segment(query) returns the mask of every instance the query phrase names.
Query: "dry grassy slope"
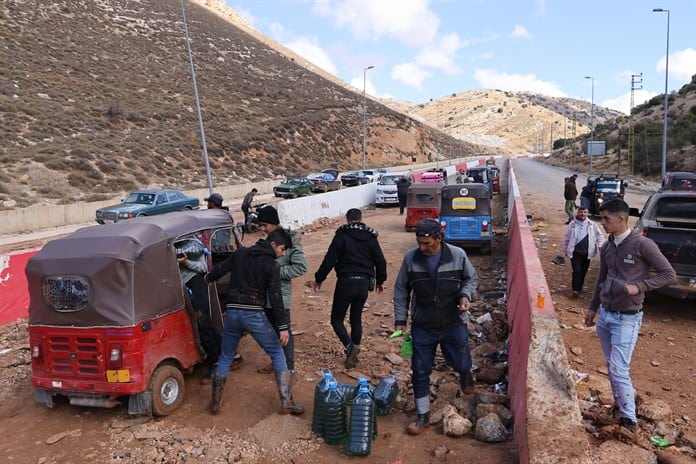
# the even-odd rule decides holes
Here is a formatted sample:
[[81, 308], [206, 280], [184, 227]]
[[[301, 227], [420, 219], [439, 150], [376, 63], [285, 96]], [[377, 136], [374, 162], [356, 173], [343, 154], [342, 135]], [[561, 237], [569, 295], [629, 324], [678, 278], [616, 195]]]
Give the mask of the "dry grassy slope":
[[[158, 185], [194, 188], [205, 186], [201, 145], [180, 12], [179, 1], [149, 0], [45, 2], [38, 0], [7, 0], [1, 4], [0, 61], [13, 65], [3, 67], [0, 88], [0, 198], [5, 208], [45, 202], [104, 199], [137, 187]], [[214, 184], [237, 183], [276, 175], [304, 173], [332, 165], [346, 170], [362, 164], [362, 96], [297, 64], [297, 57], [262, 44], [233, 13], [221, 14], [197, 3], [187, 2], [187, 16]], [[434, 153], [478, 154], [482, 150], [437, 131], [371, 100], [368, 104], [370, 123], [368, 149], [369, 165], [404, 164], [414, 156], [421, 162], [434, 158]], [[220, 2], [207, 2], [218, 9]]]
[[[591, 117], [591, 103], [567, 98], [554, 98], [536, 94], [507, 92], [491, 89], [482, 89], [473, 91], [462, 92], [436, 99], [421, 105], [410, 105], [392, 101], [386, 103], [402, 111], [424, 120], [459, 139], [491, 147], [492, 151], [503, 153], [514, 153], [534, 151], [548, 151], [552, 140], [573, 136], [573, 129], [577, 136], [589, 133]], [[595, 106], [595, 124], [601, 124], [620, 115], [619, 112]]]

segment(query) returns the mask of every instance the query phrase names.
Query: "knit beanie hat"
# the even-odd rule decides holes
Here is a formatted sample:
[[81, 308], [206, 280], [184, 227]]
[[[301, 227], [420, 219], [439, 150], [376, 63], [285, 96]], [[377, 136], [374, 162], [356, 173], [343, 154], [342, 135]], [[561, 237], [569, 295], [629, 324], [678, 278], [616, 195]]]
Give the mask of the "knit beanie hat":
[[280, 224], [278, 213], [276, 209], [272, 206], [269, 205], [262, 208], [258, 211], [257, 221], [260, 223], [264, 223], [276, 225]]

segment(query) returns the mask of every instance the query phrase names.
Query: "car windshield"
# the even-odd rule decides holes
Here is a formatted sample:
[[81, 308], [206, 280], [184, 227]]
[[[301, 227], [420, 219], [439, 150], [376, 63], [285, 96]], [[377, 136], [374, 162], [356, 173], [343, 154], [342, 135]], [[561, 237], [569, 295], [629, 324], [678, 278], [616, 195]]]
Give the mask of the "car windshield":
[[598, 180], [596, 183], [596, 190], [602, 192], [620, 192], [620, 181], [606, 181]]
[[154, 203], [155, 195], [150, 193], [136, 192], [132, 192], [124, 201], [124, 203], [129, 203], [150, 205]]
[[382, 185], [395, 185], [397, 180], [401, 177], [399, 176], [384, 176], [380, 179], [379, 184]]
[[286, 184], [294, 185], [298, 185], [302, 183], [300, 178], [291, 178], [286, 181]]

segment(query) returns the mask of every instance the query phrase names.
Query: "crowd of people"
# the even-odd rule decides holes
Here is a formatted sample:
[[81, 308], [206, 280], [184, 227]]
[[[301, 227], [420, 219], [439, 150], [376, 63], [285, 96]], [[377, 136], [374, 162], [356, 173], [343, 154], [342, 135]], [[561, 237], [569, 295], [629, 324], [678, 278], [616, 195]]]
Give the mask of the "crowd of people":
[[[235, 252], [208, 271], [204, 261], [183, 253], [178, 257], [183, 285], [190, 290], [192, 306], [200, 314], [197, 330], [209, 364], [204, 378], [212, 383], [212, 414], [220, 413], [224, 387], [242, 337], [248, 333], [270, 357], [270, 363], [258, 370], [263, 373], [275, 373], [283, 414], [302, 414], [305, 408], [294, 401], [291, 391], [295, 378], [295, 357], [291, 318], [292, 280], [309, 271], [298, 232], [281, 227], [278, 212], [273, 206], [265, 206], [257, 211], [259, 227], [266, 236], [249, 247], [239, 246]], [[563, 251], [572, 263], [572, 297], [579, 297], [592, 259], [600, 255], [599, 273], [585, 319], [587, 326], [596, 324], [601, 348], [606, 360], [619, 426], [631, 431], [636, 430], [634, 392], [629, 373], [631, 356], [642, 320], [642, 304], [646, 292], [671, 284], [677, 278], [672, 267], [653, 242], [630, 229], [628, 225], [629, 206], [621, 198], [608, 201], [599, 208], [602, 228], [610, 237], [605, 238], [597, 225], [589, 219], [586, 205], [576, 206], [577, 190], [574, 175], [565, 179], [564, 194], [568, 224], [563, 240]], [[467, 323], [469, 309], [476, 295], [478, 280], [476, 272], [464, 249], [445, 243], [440, 222], [435, 219], [421, 219], [415, 226], [416, 246], [406, 251], [394, 283], [394, 329], [404, 331], [409, 323], [413, 349], [411, 367], [416, 419], [405, 428], [410, 435], [421, 434], [430, 424], [430, 379], [438, 345], [447, 364], [457, 373], [462, 394], [469, 395], [475, 391]], [[379, 233], [364, 223], [361, 209], [350, 208], [345, 215], [346, 223], [338, 227], [311, 285], [314, 291], [319, 291], [333, 269], [336, 277], [330, 316], [331, 325], [345, 352], [345, 368], [350, 369], [358, 365], [362, 336], [362, 312], [370, 291], [382, 292], [387, 279], [387, 264], [378, 239]], [[206, 286], [227, 275], [229, 280], [224, 299], [225, 322], [221, 335], [211, 325], [210, 308], [202, 294]], [[207, 200], [209, 208], [223, 208], [220, 194], [212, 194]], [[248, 195], [247, 210], [256, 192], [252, 190]], [[350, 331], [344, 325], [347, 313]]]

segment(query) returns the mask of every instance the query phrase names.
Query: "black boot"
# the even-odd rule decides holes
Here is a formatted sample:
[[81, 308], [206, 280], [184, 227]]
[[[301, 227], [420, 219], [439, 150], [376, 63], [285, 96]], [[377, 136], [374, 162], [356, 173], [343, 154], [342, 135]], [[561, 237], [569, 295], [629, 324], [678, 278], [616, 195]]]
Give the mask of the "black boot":
[[212, 380], [217, 369], [217, 363], [210, 363], [210, 364], [207, 371], [202, 378], [200, 382], [201, 385], [208, 385], [212, 383]]
[[222, 397], [224, 386], [226, 382], [226, 378], [221, 378], [213, 377], [212, 382], [212, 398], [211, 413], [215, 415], [219, 414], [222, 402]]
[[291, 392], [292, 376], [291, 371], [287, 370], [280, 372], [275, 372], [278, 385], [279, 393], [281, 401], [281, 405], [280, 414], [288, 414], [299, 415], [305, 413], [305, 408], [298, 404], [294, 403]]
[[417, 435], [424, 431], [424, 430], [430, 426], [429, 419], [429, 413], [418, 414], [418, 415], [415, 421], [409, 424], [407, 428], [407, 432], [411, 435]]

